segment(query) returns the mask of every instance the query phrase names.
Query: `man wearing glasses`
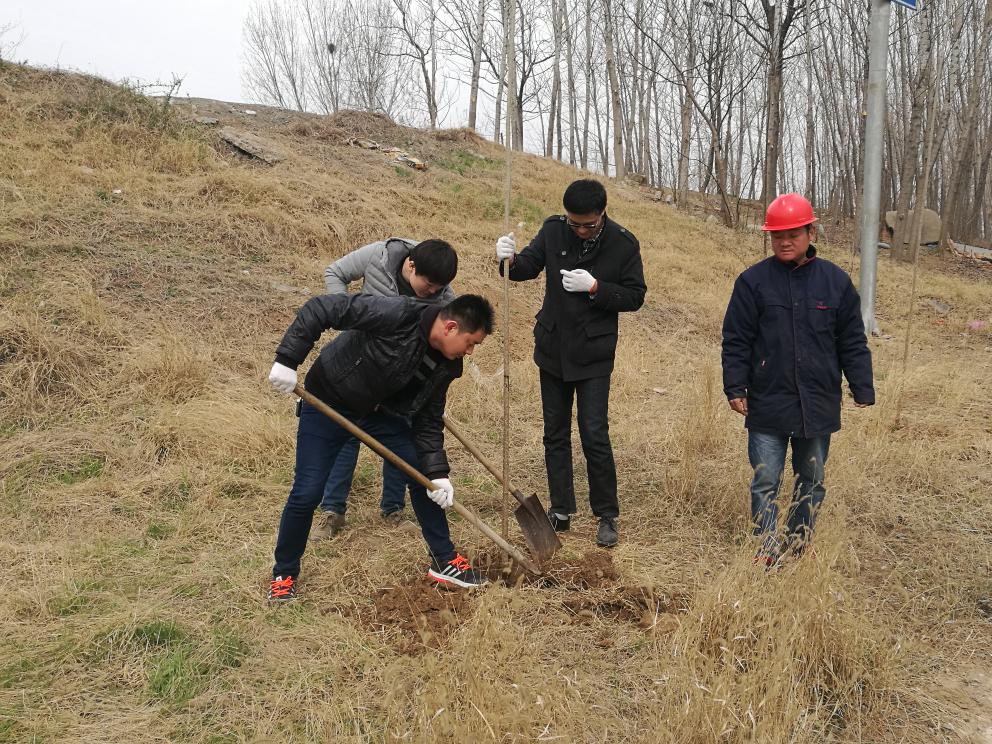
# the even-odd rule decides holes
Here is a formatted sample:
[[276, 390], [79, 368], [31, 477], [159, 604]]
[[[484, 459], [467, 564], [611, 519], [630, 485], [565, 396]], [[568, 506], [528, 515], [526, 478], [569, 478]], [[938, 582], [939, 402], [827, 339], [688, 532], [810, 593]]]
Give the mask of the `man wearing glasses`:
[[587, 466], [590, 508], [599, 521], [597, 543], [605, 548], [615, 546], [619, 539], [616, 521], [619, 515], [616, 470], [609, 435], [608, 410], [610, 382], [618, 336], [618, 312], [638, 310], [643, 303], [646, 291], [638, 240], [606, 215], [607, 195], [603, 184], [589, 178], [570, 183], [563, 196], [564, 215], [550, 216], [530, 244], [517, 255], [513, 233], [502, 237], [496, 243], [496, 258], [508, 263], [511, 281], [531, 280], [546, 270], [547, 284], [542, 308], [536, 317], [534, 359], [540, 372], [544, 430], [545, 456], [551, 505], [548, 516], [557, 532], [567, 531], [576, 508], [572, 469], [571, 418], [573, 399], [577, 401], [578, 428]]

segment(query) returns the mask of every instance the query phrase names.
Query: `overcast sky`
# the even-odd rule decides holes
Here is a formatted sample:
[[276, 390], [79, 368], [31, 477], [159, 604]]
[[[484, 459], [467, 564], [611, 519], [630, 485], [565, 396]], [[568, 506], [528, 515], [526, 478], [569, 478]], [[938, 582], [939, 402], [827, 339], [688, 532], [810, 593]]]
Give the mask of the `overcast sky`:
[[16, 27], [4, 39], [5, 44], [22, 35], [22, 40], [12, 59], [39, 66], [68, 68], [98, 75], [116, 81], [126, 78], [144, 83], [170, 82], [174, 74], [185, 78], [179, 95], [235, 101], [245, 100], [241, 79], [241, 43], [243, 22], [252, 0], [170, 0], [164, 3], [154, 3], [146, 0], [0, 0], [0, 28], [11, 23]]

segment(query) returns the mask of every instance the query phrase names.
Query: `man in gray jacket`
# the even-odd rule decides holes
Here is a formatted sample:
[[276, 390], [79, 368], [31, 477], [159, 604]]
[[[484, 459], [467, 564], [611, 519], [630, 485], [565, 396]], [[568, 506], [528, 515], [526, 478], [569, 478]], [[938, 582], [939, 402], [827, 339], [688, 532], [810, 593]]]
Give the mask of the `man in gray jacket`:
[[[447, 242], [435, 238], [417, 243], [408, 239], [391, 237], [362, 247], [344, 256], [327, 267], [324, 273], [327, 294], [346, 294], [351, 282], [362, 279], [361, 293], [382, 296], [407, 296], [426, 304], [445, 305], [456, 296], [449, 285], [457, 273], [457, 254]], [[345, 512], [359, 453], [359, 441], [351, 437], [340, 449], [327, 480], [320, 508], [326, 515], [319, 522], [315, 521], [311, 540], [327, 539], [337, 534], [345, 526]], [[388, 462], [383, 463], [383, 486], [380, 504], [381, 515], [388, 523], [397, 524], [401, 521], [406, 489], [406, 476]]]

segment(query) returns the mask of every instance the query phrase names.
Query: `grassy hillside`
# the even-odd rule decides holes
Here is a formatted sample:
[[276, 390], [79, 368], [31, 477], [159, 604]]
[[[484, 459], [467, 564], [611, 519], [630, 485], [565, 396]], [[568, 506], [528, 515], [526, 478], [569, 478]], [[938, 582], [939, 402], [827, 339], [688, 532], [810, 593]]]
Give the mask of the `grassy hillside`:
[[[990, 319], [992, 273], [923, 263], [909, 369], [900, 374], [911, 271], [882, 262], [878, 317], [891, 339], [872, 340], [879, 405], [858, 411], [846, 400], [843, 431], [833, 441], [816, 555], [768, 576], [750, 564], [745, 433], [721, 394], [719, 326], [735, 275], [762, 256], [760, 234], [732, 232], [652, 201], [635, 188], [610, 184], [610, 214], [641, 239], [649, 292], [645, 308], [624, 318], [610, 415], [621, 486], [622, 542], [611, 554], [594, 549], [594, 520], [581, 513], [548, 581], [463, 596], [424, 591], [424, 545], [416, 531], [384, 528], [378, 518], [379, 465], [363, 451], [345, 534], [305, 555], [301, 602], [271, 609], [263, 601], [278, 519], [292, 477], [295, 425], [292, 402], [264, 382], [276, 344], [300, 303], [320, 289], [325, 265], [358, 245], [389, 235], [447, 238], [461, 254], [458, 290], [484, 293], [503, 311], [491, 245], [502, 230], [502, 151], [465, 131], [424, 133], [361, 114], [309, 117], [261, 108], [252, 116], [202, 101], [169, 107], [90, 78], [4, 66], [0, 73], [0, 534], [7, 583], [0, 597], [0, 741], [316, 741], [935, 742], [980, 735], [981, 707], [968, 711], [968, 680], [990, 668], [992, 627], [980, 601], [992, 593], [992, 403], [988, 391], [992, 336], [965, 329], [969, 319]], [[530, 333], [543, 288], [540, 281], [512, 287], [513, 479], [546, 500], [538, 387]], [[495, 458], [499, 457], [501, 336], [494, 334], [450, 394], [450, 413]], [[531, 236], [577, 171], [523, 154], [514, 160], [514, 217]], [[495, 525], [500, 490], [454, 441], [448, 442], [458, 496]], [[272, 168], [237, 153], [190, 117], [206, 113], [265, 137], [287, 156]], [[425, 173], [391, 162], [388, 155], [342, 144], [354, 135], [401, 147], [431, 164]], [[453, 538], [470, 554], [493, 554], [484, 540], [455, 516]], [[846, 246], [822, 245], [822, 254], [857, 273]]]

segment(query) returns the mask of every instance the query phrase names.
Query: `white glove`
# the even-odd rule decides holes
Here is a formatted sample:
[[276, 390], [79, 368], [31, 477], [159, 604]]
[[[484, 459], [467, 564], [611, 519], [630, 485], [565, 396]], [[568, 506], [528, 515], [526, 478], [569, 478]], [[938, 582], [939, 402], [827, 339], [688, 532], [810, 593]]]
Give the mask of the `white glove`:
[[515, 256], [515, 242], [513, 233], [499, 237], [496, 243], [496, 258], [501, 261], [506, 260], [512, 260]]
[[562, 276], [562, 283], [565, 290], [571, 292], [593, 292], [597, 285], [597, 280], [587, 271], [580, 269], [570, 271], [562, 269], [560, 272]]
[[431, 483], [435, 486], [435, 490], [428, 491], [427, 496], [444, 510], [450, 508], [454, 500], [454, 488], [449, 478], [434, 479]]
[[272, 365], [268, 378], [269, 382], [280, 392], [288, 394], [293, 392], [297, 384], [297, 371], [277, 362]]

